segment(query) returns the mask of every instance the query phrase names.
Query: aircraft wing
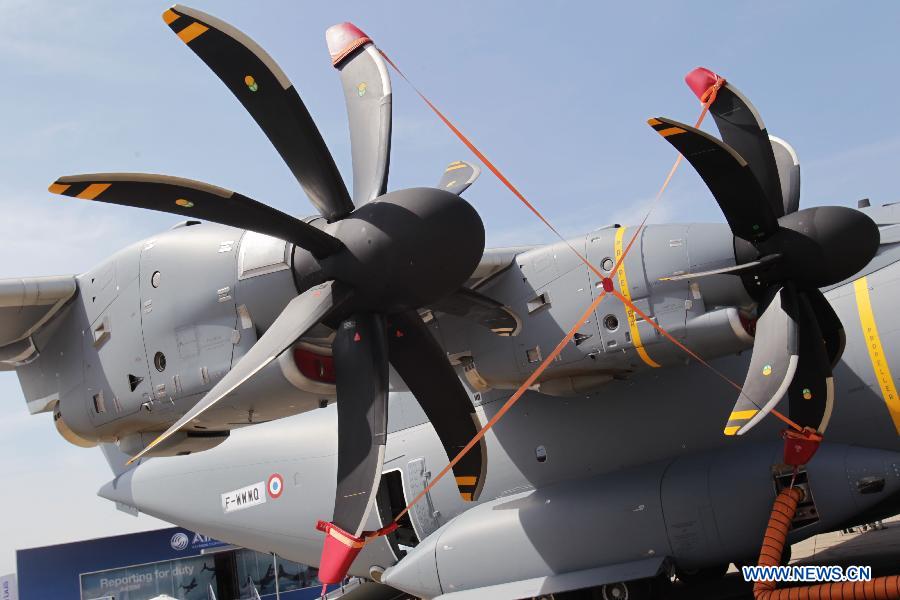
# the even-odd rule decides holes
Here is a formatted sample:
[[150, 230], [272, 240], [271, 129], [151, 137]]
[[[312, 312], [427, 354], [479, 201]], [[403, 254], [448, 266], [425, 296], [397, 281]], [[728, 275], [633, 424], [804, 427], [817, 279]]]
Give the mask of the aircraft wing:
[[50, 320], [75, 294], [77, 289], [74, 275], [59, 276], [4, 279], [0, 280], [0, 370], [12, 370], [34, 358], [37, 352], [31, 340], [31, 336]]

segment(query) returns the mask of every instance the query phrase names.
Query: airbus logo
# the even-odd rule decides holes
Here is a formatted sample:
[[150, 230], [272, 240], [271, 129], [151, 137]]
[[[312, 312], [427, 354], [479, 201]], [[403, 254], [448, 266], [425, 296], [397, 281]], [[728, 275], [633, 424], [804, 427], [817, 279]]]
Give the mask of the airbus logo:
[[193, 547], [194, 546], [205, 544], [218, 543], [217, 541], [205, 535], [199, 533], [195, 533], [191, 543]]
[[177, 551], [181, 551], [185, 550], [188, 546], [190, 540], [185, 533], [180, 532], [173, 535], [170, 541], [170, 545], [172, 549]]

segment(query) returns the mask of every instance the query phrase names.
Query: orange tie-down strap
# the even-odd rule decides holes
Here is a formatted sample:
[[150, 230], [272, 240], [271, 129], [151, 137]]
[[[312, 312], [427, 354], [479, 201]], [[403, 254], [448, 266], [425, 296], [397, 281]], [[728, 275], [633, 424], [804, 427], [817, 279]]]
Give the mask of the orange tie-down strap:
[[[627, 245], [608, 276], [604, 275], [557, 230], [550, 222], [456, 125], [425, 96], [383, 50], [378, 50], [390, 65], [412, 88], [421, 99], [466, 147], [538, 218], [561, 240], [571, 249], [586, 266], [599, 277], [603, 290], [548, 356], [470, 441], [395, 518], [394, 522], [398, 521], [419, 501], [457, 464], [512, 407], [531, 386], [571, 340], [576, 332], [590, 317], [608, 293], [612, 293], [629, 308], [648, 322], [663, 336], [741, 393], [743, 388], [676, 339], [641, 310], [632, 301], [613, 288], [613, 279], [673, 177], [682, 159], [680, 153], [638, 227], [633, 232]], [[699, 128], [726, 79], [720, 77], [703, 95], [701, 112], [695, 126]], [[799, 432], [802, 428], [774, 408], [771, 413]]]

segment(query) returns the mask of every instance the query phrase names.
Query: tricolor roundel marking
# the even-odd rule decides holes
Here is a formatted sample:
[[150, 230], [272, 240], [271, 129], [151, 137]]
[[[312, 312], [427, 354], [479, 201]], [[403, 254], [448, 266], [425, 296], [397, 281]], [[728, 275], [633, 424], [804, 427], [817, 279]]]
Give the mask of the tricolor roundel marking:
[[276, 499], [280, 497], [283, 491], [284, 486], [283, 477], [279, 474], [275, 473], [268, 478], [267, 485], [267, 490], [269, 495], [272, 499]]

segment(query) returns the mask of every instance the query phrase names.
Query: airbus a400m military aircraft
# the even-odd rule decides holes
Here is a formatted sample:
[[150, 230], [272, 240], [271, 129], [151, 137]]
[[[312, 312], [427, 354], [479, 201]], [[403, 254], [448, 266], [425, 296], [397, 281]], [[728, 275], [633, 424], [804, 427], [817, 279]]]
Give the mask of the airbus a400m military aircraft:
[[[330, 516], [336, 532], [354, 538], [387, 525], [415, 497], [421, 497], [388, 534], [367, 541], [349, 572], [420, 597], [517, 598], [595, 587], [604, 598], [634, 598], [652, 578], [674, 571], [685, 580], [756, 558], [775, 491], [796, 483], [805, 493], [790, 541], [900, 512], [900, 402], [891, 373], [900, 350], [893, 308], [900, 279], [900, 214], [894, 206], [856, 210], [840, 206], [800, 208], [799, 162], [790, 144], [769, 135], [757, 111], [736, 88], [705, 68], [692, 71], [687, 81], [712, 113], [722, 139], [669, 119], [650, 119], [650, 125], [697, 169], [724, 213], [727, 224], [611, 225], [556, 244], [485, 250], [483, 225], [474, 207], [461, 197], [481, 171], [466, 162], [451, 163], [437, 186], [387, 192], [391, 131], [391, 84], [384, 58], [365, 34], [348, 23], [328, 29], [328, 47], [345, 91], [352, 145], [353, 193], [349, 194], [315, 125], [294, 87], [272, 58], [245, 34], [201, 11], [177, 5], [163, 14], [166, 24], [228, 87], [267, 135], [320, 213], [296, 218], [238, 193], [191, 180], [161, 175], [107, 173], [62, 177], [49, 187], [54, 194], [169, 212], [189, 220], [125, 249], [83, 275], [3, 281], [3, 365], [16, 370], [32, 413], [50, 412], [61, 435], [79, 446], [101, 445], [117, 476], [99, 494], [118, 503], [226, 541], [318, 565], [323, 542], [315, 523]], [[764, 416], [775, 411], [809, 440], [828, 434], [814, 458], [797, 473], [783, 465], [779, 421]], [[524, 383], [530, 387], [512, 409], [452, 467], [453, 478], [428, 485]], [[737, 393], [720, 380], [745, 380]]]

